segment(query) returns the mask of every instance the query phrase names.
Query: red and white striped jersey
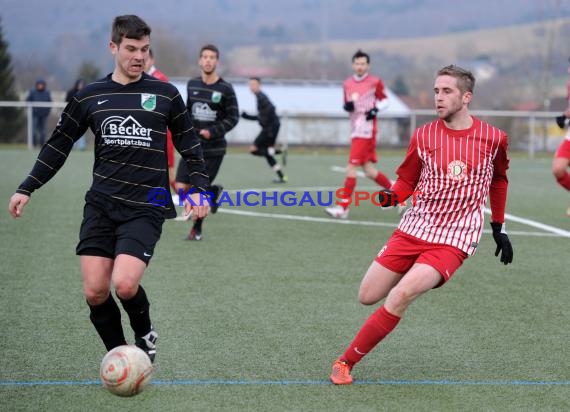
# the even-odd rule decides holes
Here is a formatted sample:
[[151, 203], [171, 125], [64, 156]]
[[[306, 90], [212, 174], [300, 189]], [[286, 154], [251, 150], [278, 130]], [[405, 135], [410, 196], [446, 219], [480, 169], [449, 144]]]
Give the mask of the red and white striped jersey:
[[508, 136], [501, 130], [472, 116], [473, 122], [471, 128], [464, 130], [454, 130], [447, 128], [443, 120], [439, 119], [416, 129], [411, 139], [406, 157], [397, 170], [398, 179], [391, 189], [405, 197], [412, 195], [412, 205], [403, 216], [398, 228], [403, 232], [431, 243], [450, 245], [456, 247], [470, 255], [474, 254], [482, 233], [484, 221], [484, 208], [489, 195], [492, 213], [492, 221], [502, 223], [504, 219], [508, 181], [506, 173], [509, 166], [509, 159], [507, 155]]
[[387, 98], [384, 89], [384, 85], [381, 79], [369, 74], [367, 74], [359, 79], [353, 75], [345, 80], [343, 85], [344, 97], [344, 102], [353, 101], [355, 107], [354, 111], [350, 113], [351, 133], [351, 138], [357, 137], [362, 138], [375, 138], [377, 131], [377, 118], [367, 122], [365, 113], [375, 107], [377, 101]]

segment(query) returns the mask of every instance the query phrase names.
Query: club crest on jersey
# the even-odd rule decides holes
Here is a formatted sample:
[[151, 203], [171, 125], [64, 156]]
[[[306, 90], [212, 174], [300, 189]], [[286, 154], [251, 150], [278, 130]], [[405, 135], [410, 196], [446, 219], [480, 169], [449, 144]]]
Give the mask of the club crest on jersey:
[[149, 111], [153, 111], [156, 107], [156, 96], [157, 95], [153, 94], [142, 93], [141, 96], [141, 104], [142, 108]]
[[214, 91], [212, 94], [212, 98], [211, 98], [213, 103], [219, 103], [221, 100], [222, 96], [221, 92]]
[[467, 165], [459, 160], [454, 160], [448, 164], [447, 170], [447, 174], [450, 179], [458, 181], [465, 178], [467, 174]]

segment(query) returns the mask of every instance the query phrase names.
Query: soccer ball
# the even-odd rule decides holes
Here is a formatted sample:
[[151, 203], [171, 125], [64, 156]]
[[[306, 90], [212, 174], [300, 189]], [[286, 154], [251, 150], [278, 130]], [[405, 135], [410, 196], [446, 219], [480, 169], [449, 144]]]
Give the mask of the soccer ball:
[[119, 396], [131, 396], [135, 395], [141, 391], [147, 386], [151, 379], [153, 370], [152, 364], [147, 354], [135, 345], [123, 345], [115, 348], [108, 352], [104, 357], [101, 363], [100, 370], [100, 375], [103, 385], [111, 392]]

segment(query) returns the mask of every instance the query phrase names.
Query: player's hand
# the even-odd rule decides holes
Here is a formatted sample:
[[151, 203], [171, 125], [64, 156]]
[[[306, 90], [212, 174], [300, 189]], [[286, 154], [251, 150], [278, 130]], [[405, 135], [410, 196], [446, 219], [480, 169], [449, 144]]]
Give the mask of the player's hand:
[[211, 138], [211, 134], [209, 130], [207, 129], [202, 129], [199, 131], [199, 135], [208, 140]]
[[210, 205], [209, 200], [204, 193], [193, 192], [189, 195], [192, 202], [189, 202], [186, 198], [184, 201], [184, 205], [185, 209], [184, 216], [189, 217], [190, 215], [193, 221], [199, 218], [205, 218], [208, 214]]
[[11, 198], [9, 204], [9, 211], [12, 217], [17, 218], [22, 216], [23, 211], [24, 207], [28, 202], [30, 198], [29, 196], [19, 193], [15, 193]]
[[398, 198], [397, 193], [394, 192], [388, 189], [384, 190], [381, 190], [378, 195], [380, 207], [394, 207], [398, 205]]
[[567, 118], [565, 114], [563, 114], [561, 115], [556, 117], [556, 122], [560, 129], [564, 129], [566, 127], [567, 123]]
[[498, 256], [501, 251], [500, 261], [506, 265], [513, 262], [513, 250], [512, 246], [505, 229], [505, 225], [500, 223], [491, 222], [493, 237], [497, 246], [495, 252], [495, 256]]
[[354, 103], [353, 101], [348, 101], [344, 103], [343, 108], [345, 111], [349, 112], [353, 112], [355, 108]]
[[241, 117], [245, 119], [248, 119], [249, 115], [247, 112], [243, 111], [241, 113]]
[[375, 107], [365, 113], [366, 115], [366, 120], [369, 121], [375, 118], [376, 118], [378, 111], [379, 110]]

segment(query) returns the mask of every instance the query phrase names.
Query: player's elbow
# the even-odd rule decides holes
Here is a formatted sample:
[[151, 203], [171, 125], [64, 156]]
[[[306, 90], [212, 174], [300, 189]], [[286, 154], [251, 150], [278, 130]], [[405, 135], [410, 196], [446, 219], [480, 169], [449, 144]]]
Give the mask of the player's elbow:
[[559, 159], [555, 159], [552, 164], [552, 172], [553, 176], [557, 179], [564, 177], [566, 173], [568, 166], [568, 164], [564, 161], [556, 161]]

